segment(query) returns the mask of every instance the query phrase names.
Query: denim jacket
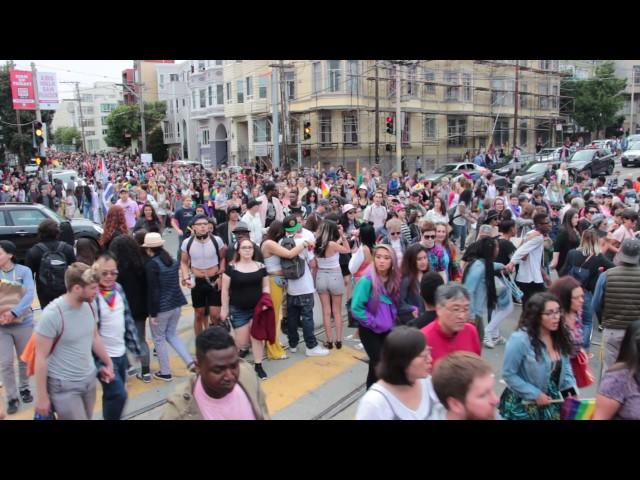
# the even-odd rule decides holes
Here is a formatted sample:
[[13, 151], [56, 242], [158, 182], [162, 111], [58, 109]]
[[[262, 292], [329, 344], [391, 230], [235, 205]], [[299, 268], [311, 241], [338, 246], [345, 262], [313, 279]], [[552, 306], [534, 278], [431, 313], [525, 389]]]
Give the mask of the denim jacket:
[[[541, 358], [537, 358], [527, 332], [523, 330], [517, 330], [510, 337], [506, 345], [503, 367], [503, 377], [509, 388], [521, 398], [528, 401], [533, 401], [542, 393], [546, 393], [552, 370], [552, 363], [544, 345], [541, 349]], [[560, 391], [577, 387], [568, 355], [561, 354], [561, 368], [559, 386]]]
[[[488, 314], [487, 309], [488, 298], [487, 297], [487, 291], [485, 279], [485, 264], [483, 258], [473, 262], [468, 268], [469, 270], [463, 283], [470, 293], [470, 306], [472, 314], [477, 317], [484, 317]], [[508, 288], [504, 289], [502, 297], [497, 299], [496, 309], [500, 307], [505, 308], [505, 302], [508, 306], [508, 298], [511, 294]], [[503, 264], [494, 261], [494, 271], [498, 271], [504, 268]], [[507, 298], [506, 302], [502, 299]]]

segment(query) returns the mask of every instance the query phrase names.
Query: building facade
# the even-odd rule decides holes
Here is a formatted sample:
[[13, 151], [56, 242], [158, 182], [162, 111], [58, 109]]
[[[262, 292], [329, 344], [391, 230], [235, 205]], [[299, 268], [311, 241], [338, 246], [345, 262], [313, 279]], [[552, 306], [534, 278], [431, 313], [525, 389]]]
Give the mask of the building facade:
[[[622, 110], [618, 113], [625, 116], [623, 124], [623, 129], [625, 133], [634, 134], [640, 133], [640, 117], [639, 113], [640, 109], [640, 60], [615, 60], [615, 71], [617, 77], [627, 79], [627, 86], [623, 94], [625, 98], [625, 103]], [[632, 101], [633, 97], [633, 111], [631, 107]], [[632, 120], [634, 125], [632, 126]]]

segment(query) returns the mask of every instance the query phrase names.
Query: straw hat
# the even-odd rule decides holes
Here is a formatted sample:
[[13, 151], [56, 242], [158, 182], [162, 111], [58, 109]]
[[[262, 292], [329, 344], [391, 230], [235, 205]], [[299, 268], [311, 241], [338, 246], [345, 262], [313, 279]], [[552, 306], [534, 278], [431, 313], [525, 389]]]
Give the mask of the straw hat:
[[162, 247], [165, 243], [160, 234], [155, 232], [145, 234], [144, 242], [142, 246], [144, 248], [149, 248]]

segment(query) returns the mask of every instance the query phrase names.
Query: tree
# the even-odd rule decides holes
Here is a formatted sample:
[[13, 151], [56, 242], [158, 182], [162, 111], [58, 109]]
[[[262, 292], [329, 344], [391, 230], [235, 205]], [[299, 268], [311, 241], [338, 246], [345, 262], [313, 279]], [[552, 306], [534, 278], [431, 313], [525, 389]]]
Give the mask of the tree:
[[[25, 110], [20, 110], [20, 121], [22, 133], [18, 134], [17, 119], [16, 111], [13, 108], [9, 70], [16, 66], [9, 60], [6, 64], [0, 67], [0, 122], [0, 133], [3, 137], [0, 143], [5, 144], [8, 151], [15, 154], [19, 154], [21, 164], [23, 164], [32, 156], [33, 150], [32, 123], [35, 121], [35, 111]], [[44, 110], [41, 113], [43, 123], [47, 124], [47, 130], [50, 131], [50, 126], [56, 111]]]
[[[105, 137], [106, 144], [113, 147], [130, 147], [132, 138], [139, 139], [141, 136], [140, 113], [138, 105], [122, 105], [113, 110], [107, 118], [107, 134]], [[163, 102], [155, 102], [153, 103], [145, 103], [145, 127], [147, 139], [165, 117], [166, 111], [166, 104]]]
[[53, 140], [56, 142], [49, 142], [54, 143], [61, 145], [73, 145], [73, 138], [77, 139], [76, 140], [76, 144], [81, 143], [82, 136], [80, 131], [74, 127], [61, 127], [54, 131]]
[[167, 146], [164, 142], [164, 135], [162, 129], [158, 126], [149, 134], [148, 138], [147, 151], [153, 155], [153, 162], [164, 162], [167, 157]]
[[615, 78], [615, 70], [613, 62], [605, 62], [597, 67], [594, 78], [585, 80], [569, 80], [562, 83], [562, 95], [574, 98], [575, 109], [573, 116], [576, 122], [598, 136], [601, 130], [614, 124], [617, 119], [617, 115], [624, 103], [624, 98], [620, 95], [626, 87], [626, 79]]

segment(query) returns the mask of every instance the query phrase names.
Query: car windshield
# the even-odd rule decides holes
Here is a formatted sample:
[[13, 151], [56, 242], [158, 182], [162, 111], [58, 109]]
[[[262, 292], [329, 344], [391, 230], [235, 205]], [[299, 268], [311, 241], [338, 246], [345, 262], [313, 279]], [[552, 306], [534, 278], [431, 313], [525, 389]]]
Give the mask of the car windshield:
[[640, 150], [640, 140], [639, 142], [631, 143], [628, 148], [628, 150]]
[[446, 164], [448, 165], [444, 165], [435, 170], [435, 173], [445, 173], [453, 171], [456, 167], [456, 165], [454, 164]]
[[45, 206], [43, 210], [46, 210], [46, 215], [56, 220], [58, 223], [68, 221], [62, 217], [57, 213], [49, 208]]
[[542, 173], [546, 171], [547, 167], [548, 164], [545, 163], [533, 162], [527, 166], [525, 170], [526, 173]]
[[572, 157], [570, 161], [573, 162], [585, 161], [589, 161], [592, 159], [593, 155], [593, 150], [583, 150], [576, 152]]
[[556, 149], [554, 148], [547, 148], [541, 150], [538, 155], [549, 155], [554, 153]]

